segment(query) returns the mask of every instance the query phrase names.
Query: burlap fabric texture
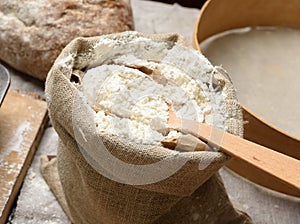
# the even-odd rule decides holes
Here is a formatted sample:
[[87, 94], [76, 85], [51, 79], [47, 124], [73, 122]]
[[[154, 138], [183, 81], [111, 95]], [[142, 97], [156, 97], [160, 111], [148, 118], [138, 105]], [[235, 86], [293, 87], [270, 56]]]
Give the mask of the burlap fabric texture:
[[[118, 137], [105, 134], [96, 134], [91, 109], [77, 89], [76, 85], [70, 81], [73, 70], [81, 70], [111, 61], [102, 59], [112, 51], [116, 52], [115, 56], [121, 54], [117, 50], [120, 45], [126, 44], [129, 52], [137, 39], [145, 38], [156, 44], [166, 44], [167, 48], [164, 52], [157, 51], [155, 55], [148, 53], [152, 50], [145, 46], [146, 53], [142, 56], [157, 61], [161, 61], [173, 50], [181, 55], [180, 49], [189, 53], [190, 57], [200, 58], [200, 54], [186, 46], [182, 38], [178, 34], [148, 35], [133, 32], [127, 32], [97, 37], [75, 39], [65, 48], [55, 62], [47, 77], [46, 86], [46, 94], [50, 117], [53, 125], [59, 136], [59, 143], [57, 159], [49, 161], [47, 157], [42, 158], [42, 171], [47, 182], [73, 223], [137, 224], [154, 223], [170, 223], [174, 224], [195, 223], [252, 223], [250, 218], [244, 213], [234, 208], [229, 199], [217, 171], [231, 158], [220, 152], [204, 151], [178, 153], [160, 146], [134, 144]], [[225, 123], [228, 131], [237, 135], [242, 135], [242, 117], [240, 107], [236, 99], [234, 90], [230, 81], [220, 73], [215, 70], [210, 72], [204, 71], [203, 75], [214, 76], [211, 80], [215, 86], [219, 86], [226, 94], [225, 107], [227, 119]], [[138, 178], [141, 173], [145, 181], [148, 176], [164, 173], [176, 168], [176, 164], [182, 165], [166, 178], [156, 182], [143, 184]], [[163, 160], [168, 161], [160, 166], [153, 166], [153, 170], [148, 173], [142, 167], [153, 164]], [[201, 64], [194, 60], [194, 69], [189, 66], [185, 68], [201, 74]], [[132, 165], [130, 170], [118, 167], [120, 161]], [[172, 57], [175, 65], [180, 66], [185, 60], [178, 61]], [[109, 154], [118, 159], [118, 162], [107, 157]], [[123, 50], [123, 54], [129, 53]]]

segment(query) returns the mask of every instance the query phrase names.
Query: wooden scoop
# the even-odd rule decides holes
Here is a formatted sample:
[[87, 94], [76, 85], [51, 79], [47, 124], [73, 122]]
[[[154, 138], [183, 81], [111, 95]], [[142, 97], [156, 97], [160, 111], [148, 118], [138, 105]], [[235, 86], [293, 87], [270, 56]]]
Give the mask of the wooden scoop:
[[279, 181], [283, 182], [300, 191], [300, 160], [298, 160], [252, 142], [218, 129], [206, 124], [188, 120], [184, 120], [177, 117], [173, 110], [172, 106], [169, 106], [169, 115], [168, 124], [170, 129], [173, 129], [184, 133], [193, 135], [198, 138], [221, 151], [233, 157], [236, 157], [254, 166], [272, 176]]

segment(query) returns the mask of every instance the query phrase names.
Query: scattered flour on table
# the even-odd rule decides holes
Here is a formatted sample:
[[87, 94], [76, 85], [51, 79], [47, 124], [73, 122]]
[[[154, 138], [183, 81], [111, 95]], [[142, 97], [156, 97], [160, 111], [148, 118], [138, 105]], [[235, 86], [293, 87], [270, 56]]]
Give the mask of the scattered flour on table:
[[30, 130], [30, 122], [28, 121], [26, 121], [20, 125], [19, 126], [16, 130], [12, 137], [8, 141], [4, 148], [5, 148], [4, 152], [2, 149], [0, 152], [1, 157], [5, 157], [5, 154], [10, 152], [13, 151], [17, 152], [21, 152], [22, 148], [22, 144], [24, 140], [24, 132]]

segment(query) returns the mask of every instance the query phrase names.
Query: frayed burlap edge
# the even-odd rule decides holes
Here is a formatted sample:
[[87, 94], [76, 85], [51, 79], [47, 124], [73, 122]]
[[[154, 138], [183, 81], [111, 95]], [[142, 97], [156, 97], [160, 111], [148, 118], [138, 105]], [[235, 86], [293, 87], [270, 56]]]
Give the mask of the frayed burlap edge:
[[60, 180], [59, 175], [57, 168], [57, 158], [55, 157], [51, 157], [44, 155], [43, 154], [40, 158], [41, 167], [41, 171], [44, 178], [50, 189], [51, 190], [58, 201], [63, 210], [72, 222], [72, 217], [68, 207], [66, 199], [63, 190]]

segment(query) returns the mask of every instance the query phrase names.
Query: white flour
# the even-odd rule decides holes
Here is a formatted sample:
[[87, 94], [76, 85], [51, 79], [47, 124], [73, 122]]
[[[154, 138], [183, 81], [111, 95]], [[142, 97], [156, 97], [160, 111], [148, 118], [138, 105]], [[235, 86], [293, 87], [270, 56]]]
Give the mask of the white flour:
[[[102, 47], [104, 52], [94, 65], [96, 67], [88, 69], [82, 80], [80, 88], [95, 111], [95, 121], [98, 131], [116, 135], [143, 144], [159, 144], [165, 138], [175, 137], [181, 134], [175, 131], [167, 132], [168, 104], [172, 105], [178, 116], [185, 119], [208, 123], [224, 128], [224, 120], [222, 102], [226, 96], [221, 93], [213, 92], [209, 87], [214, 67], [203, 56], [192, 50], [175, 45], [171, 46], [141, 37], [123, 45], [119, 43], [115, 48], [109, 40], [103, 42], [103, 47], [100, 42], [96, 47]], [[217, 98], [218, 105], [212, 105], [212, 96]], [[219, 117], [215, 121], [213, 117]]]

